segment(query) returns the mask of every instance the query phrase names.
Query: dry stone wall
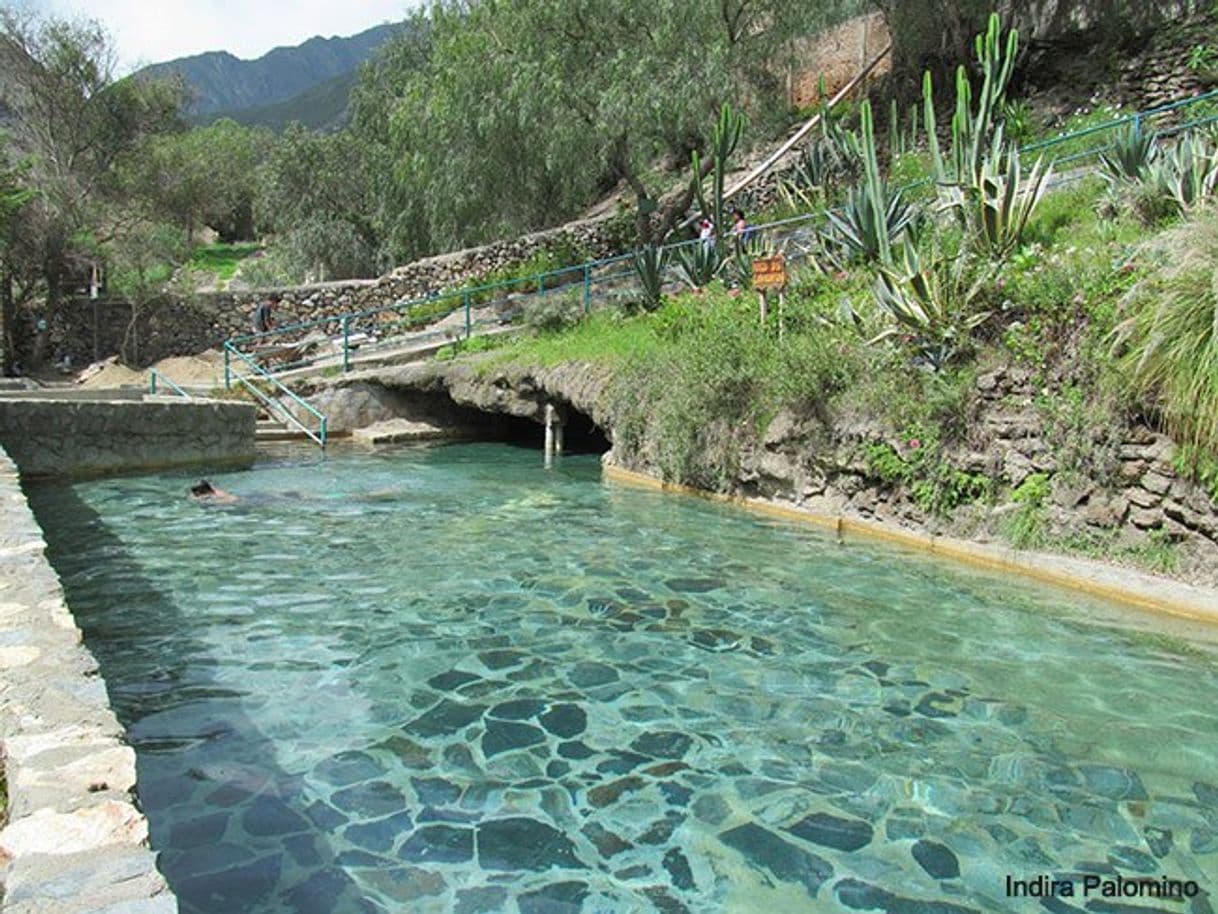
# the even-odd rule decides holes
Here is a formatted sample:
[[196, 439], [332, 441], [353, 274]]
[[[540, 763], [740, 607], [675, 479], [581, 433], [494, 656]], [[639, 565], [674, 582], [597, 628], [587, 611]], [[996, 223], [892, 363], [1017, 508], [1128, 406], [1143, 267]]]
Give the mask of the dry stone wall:
[[[541, 253], [577, 251], [576, 258], [601, 259], [623, 250], [621, 222], [610, 217], [573, 223], [511, 240], [426, 258], [403, 266], [378, 279], [355, 280], [239, 292], [200, 293], [185, 299], [168, 299], [145, 310], [128, 342], [134, 340], [138, 366], [146, 366], [172, 355], [187, 355], [218, 347], [230, 337], [249, 333], [253, 309], [272, 292], [282, 297], [275, 316], [279, 325], [317, 320], [340, 313], [367, 310], [460, 287], [483, 278], [494, 271], [522, 263]], [[52, 331], [48, 355], [58, 362], [66, 355], [76, 367], [119, 353], [131, 322], [131, 308], [123, 302], [79, 302], [66, 307]]]

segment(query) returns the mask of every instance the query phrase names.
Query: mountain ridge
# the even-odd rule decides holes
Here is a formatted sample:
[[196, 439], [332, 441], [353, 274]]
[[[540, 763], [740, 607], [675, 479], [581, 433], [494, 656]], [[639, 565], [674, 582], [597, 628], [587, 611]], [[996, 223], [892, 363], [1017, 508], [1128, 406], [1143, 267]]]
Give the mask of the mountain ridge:
[[[212, 51], [147, 66], [137, 72], [137, 76], [164, 77], [175, 73], [184, 80], [191, 97], [184, 112], [193, 122], [207, 121], [212, 116], [231, 116], [250, 109], [270, 108], [295, 98], [328, 82], [341, 82], [341, 77], [351, 74], [406, 23], [383, 23], [351, 36], [326, 38], [315, 36], [296, 46], [278, 47], [253, 60], [243, 60], [227, 51]], [[329, 110], [321, 121], [333, 121], [335, 112]]]

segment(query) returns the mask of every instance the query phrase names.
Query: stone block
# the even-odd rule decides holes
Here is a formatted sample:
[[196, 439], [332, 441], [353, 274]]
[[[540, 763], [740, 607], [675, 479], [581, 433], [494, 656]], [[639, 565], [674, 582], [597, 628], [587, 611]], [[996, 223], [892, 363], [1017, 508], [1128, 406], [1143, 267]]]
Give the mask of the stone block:
[[1034, 467], [1031, 461], [1019, 451], [1009, 448], [1003, 455], [1003, 474], [1012, 486], [1016, 487], [1023, 483], [1034, 471]]
[[1135, 486], [1123, 490], [1124, 496], [1130, 501], [1131, 505], [1140, 508], [1149, 508], [1156, 507], [1162, 500], [1161, 496], [1148, 491], [1140, 487]]
[[1168, 476], [1152, 470], [1142, 476], [1140, 482], [1141, 486], [1149, 492], [1161, 496], [1167, 494], [1172, 486], [1172, 478]]
[[1129, 522], [1134, 526], [1142, 530], [1161, 527], [1165, 518], [1163, 511], [1158, 509], [1152, 509], [1150, 510], [1138, 508], [1130, 511], [1129, 518]]
[[1109, 528], [1120, 525], [1129, 509], [1129, 503], [1125, 498], [1119, 495], [1108, 496], [1093, 494], [1088, 500], [1082, 511], [1083, 520], [1090, 525]]
[[128, 793], [136, 786], [136, 762], [134, 750], [127, 746], [99, 743], [85, 743], [50, 749], [19, 764], [10, 766], [9, 775], [12, 794], [11, 814], [15, 817], [31, 814], [40, 808], [68, 811], [83, 800], [104, 791]]
[[132, 914], [168, 914], [177, 910], [177, 904], [156, 867], [156, 853], [141, 847], [111, 847], [92, 852], [61, 855], [31, 855], [13, 860], [6, 874], [4, 908], [5, 912], [94, 914], [100, 911], [125, 912]]
[[44, 854], [59, 855], [90, 851], [117, 844], [135, 845], [147, 842], [148, 830], [146, 819], [129, 803], [111, 800], [101, 804], [67, 813], [61, 813], [45, 808], [11, 822], [0, 833], [0, 852], [10, 857]]
[[1094, 490], [1094, 485], [1086, 480], [1076, 480], [1066, 481], [1059, 477], [1053, 480], [1052, 489], [1052, 497], [1055, 504], [1067, 509], [1073, 509], [1089, 499]]

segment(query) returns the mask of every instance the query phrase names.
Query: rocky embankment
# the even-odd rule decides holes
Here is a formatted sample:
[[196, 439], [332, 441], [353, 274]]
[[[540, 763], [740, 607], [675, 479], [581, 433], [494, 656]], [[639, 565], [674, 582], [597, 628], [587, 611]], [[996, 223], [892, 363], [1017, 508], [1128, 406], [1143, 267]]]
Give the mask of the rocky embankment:
[[[1009, 497], [1035, 474], [1044, 494], [1038, 507], [1048, 542], [1071, 540], [1105, 544], [1107, 555], [1132, 554], [1144, 546], [1170, 543], [1179, 557], [1175, 576], [1193, 583], [1218, 585], [1218, 511], [1206, 491], [1178, 475], [1174, 466], [1175, 446], [1168, 437], [1142, 425], [1106, 430], [1104, 442], [1093, 443], [1104, 460], [1088, 475], [1080, 473], [1065, 444], [1036, 405], [1036, 392], [1026, 372], [999, 368], [979, 375], [965, 441], [943, 452], [952, 469], [989, 481], [992, 498], [961, 505], [946, 518], [926, 511], [912, 487], [881, 478], [867, 452], [882, 444], [898, 455], [916, 443], [902, 440], [877, 420], [856, 416], [822, 416], [813, 411], [780, 410], [760, 435], [753, 427], [708, 427], [704, 432], [705, 456], [724, 468], [714, 489], [724, 494], [756, 497], [826, 515], [876, 520], [912, 530], [1000, 543], [1006, 518], [1027, 505]], [[504, 430], [504, 422], [536, 423], [538, 447], [546, 404], [554, 404], [571, 422], [602, 431], [612, 445], [605, 462], [659, 478], [661, 474], [655, 429], [649, 429], [628, 449], [614, 439], [615, 411], [611, 370], [573, 362], [547, 368], [482, 367], [476, 358], [452, 363], [432, 362], [366, 372], [319, 384], [310, 399], [328, 415], [331, 429], [339, 433], [393, 418], [419, 419], [477, 434]]]

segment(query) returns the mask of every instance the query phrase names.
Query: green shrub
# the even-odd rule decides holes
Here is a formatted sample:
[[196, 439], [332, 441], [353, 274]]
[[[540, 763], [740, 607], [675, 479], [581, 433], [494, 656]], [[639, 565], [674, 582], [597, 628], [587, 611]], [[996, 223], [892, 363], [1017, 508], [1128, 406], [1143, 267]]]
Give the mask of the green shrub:
[[530, 329], [539, 333], [557, 333], [579, 322], [584, 316], [582, 293], [577, 291], [565, 292], [534, 296], [526, 301], [522, 309], [521, 322]]
[[878, 306], [896, 322], [897, 326], [884, 332], [878, 338], [904, 333], [922, 358], [936, 371], [942, 370], [959, 353], [968, 347], [972, 331], [988, 318], [990, 312], [977, 309], [982, 289], [988, 279], [988, 271], [975, 265], [964, 256], [946, 257], [938, 256], [924, 264], [916, 248], [905, 246], [901, 268], [882, 267], [877, 276], [874, 293]]
[[1125, 318], [1114, 333], [1113, 345], [1120, 375], [1140, 397], [1142, 403], [1160, 417], [1167, 431], [1180, 443], [1206, 454], [1218, 454], [1218, 259], [1218, 212], [1208, 208], [1160, 237], [1153, 247], [1159, 266], [1127, 297]]

